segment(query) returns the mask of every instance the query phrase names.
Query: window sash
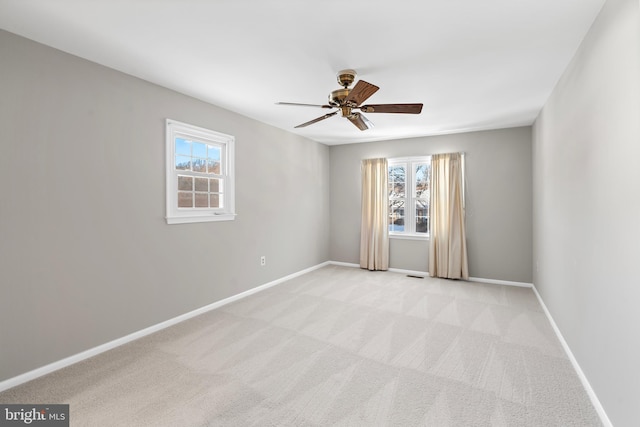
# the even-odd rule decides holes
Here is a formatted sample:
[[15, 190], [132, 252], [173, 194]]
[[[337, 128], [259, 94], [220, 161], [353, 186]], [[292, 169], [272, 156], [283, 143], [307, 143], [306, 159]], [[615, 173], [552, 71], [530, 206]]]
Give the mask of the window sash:
[[[192, 222], [231, 220], [235, 218], [234, 193], [234, 140], [232, 136], [223, 134], [183, 123], [167, 119], [167, 140], [166, 144], [167, 156], [167, 214], [166, 219], [169, 224]], [[189, 167], [184, 169], [176, 167], [176, 161], [179, 157], [190, 162]], [[207, 192], [202, 188], [196, 189], [196, 183], [199, 178], [207, 178]], [[194, 170], [192, 159], [204, 160], [204, 170]], [[179, 177], [192, 178], [191, 189], [187, 189], [186, 180], [182, 182], [183, 186], [179, 189]], [[219, 170], [210, 168], [209, 159], [214, 164], [219, 161]], [[216, 181], [217, 189], [212, 186], [212, 181]], [[183, 146], [178, 148], [179, 141], [183, 141]], [[195, 145], [203, 143], [204, 147]], [[186, 143], [190, 144], [187, 151]]]
[[[389, 159], [389, 169], [390, 173], [389, 180], [389, 231], [390, 235], [401, 236], [410, 236], [424, 238], [428, 237], [429, 233], [429, 214], [428, 210], [429, 202], [430, 168], [430, 157], [415, 157], [417, 158], [394, 159]], [[404, 196], [394, 195], [391, 186], [397, 182], [391, 174], [392, 168], [404, 168]], [[426, 181], [426, 187], [419, 196], [418, 177], [417, 168], [422, 165], [425, 165], [427, 174]], [[418, 208], [419, 204], [427, 207], [418, 215]]]

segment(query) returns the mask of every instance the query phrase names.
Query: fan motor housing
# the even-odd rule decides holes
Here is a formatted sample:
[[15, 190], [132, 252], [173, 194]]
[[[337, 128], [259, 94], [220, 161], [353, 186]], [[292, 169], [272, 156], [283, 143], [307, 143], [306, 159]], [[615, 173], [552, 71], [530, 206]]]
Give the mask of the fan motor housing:
[[350, 93], [350, 89], [344, 88], [345, 89], [340, 89], [332, 91], [329, 97], [329, 104], [336, 106], [341, 106], [349, 94]]

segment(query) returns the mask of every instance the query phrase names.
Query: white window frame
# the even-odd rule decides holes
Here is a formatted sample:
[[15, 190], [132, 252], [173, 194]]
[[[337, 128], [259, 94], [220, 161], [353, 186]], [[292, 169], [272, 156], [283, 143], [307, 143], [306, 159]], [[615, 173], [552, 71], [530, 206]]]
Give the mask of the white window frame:
[[394, 238], [410, 239], [415, 240], [429, 240], [430, 229], [425, 233], [415, 231], [415, 199], [416, 188], [415, 169], [416, 165], [422, 163], [430, 164], [431, 160], [431, 156], [421, 156], [419, 157], [414, 157], [392, 158], [388, 159], [388, 166], [405, 165], [405, 170], [406, 188], [405, 188], [404, 231], [389, 231], [389, 237]]
[[[166, 220], [168, 224], [174, 224], [234, 220], [236, 215], [235, 210], [235, 140], [233, 136], [173, 120], [167, 118], [166, 123]], [[178, 136], [189, 140], [222, 147], [220, 177], [223, 183], [222, 187], [223, 203], [223, 208], [178, 208], [178, 175], [201, 176], [196, 172], [190, 171], [176, 170], [176, 151], [175, 142]]]

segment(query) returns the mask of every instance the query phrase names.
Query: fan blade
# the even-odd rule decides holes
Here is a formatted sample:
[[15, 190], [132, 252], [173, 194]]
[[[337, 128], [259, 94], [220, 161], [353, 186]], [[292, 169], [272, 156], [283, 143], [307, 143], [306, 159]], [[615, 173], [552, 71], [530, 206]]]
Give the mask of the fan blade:
[[346, 116], [353, 124], [361, 130], [363, 131], [371, 128], [374, 126], [372, 122], [368, 120], [365, 116], [361, 114], [356, 112], [348, 116]]
[[304, 103], [300, 103], [280, 102], [276, 102], [276, 105], [280, 105], [299, 106], [315, 107], [326, 108], [336, 108], [330, 105], [309, 104]]
[[345, 104], [348, 104], [354, 106], [358, 106], [372, 95], [380, 88], [363, 80], [359, 80], [349, 94], [345, 100]]
[[419, 104], [373, 104], [367, 105], [360, 107], [362, 112], [373, 113], [395, 113], [416, 114], [420, 114], [423, 106], [423, 104]]
[[295, 126], [295, 128], [300, 128], [308, 126], [331, 117], [337, 114], [338, 112], [339, 111], [334, 111], [334, 112], [326, 114], [325, 115], [299, 125]]

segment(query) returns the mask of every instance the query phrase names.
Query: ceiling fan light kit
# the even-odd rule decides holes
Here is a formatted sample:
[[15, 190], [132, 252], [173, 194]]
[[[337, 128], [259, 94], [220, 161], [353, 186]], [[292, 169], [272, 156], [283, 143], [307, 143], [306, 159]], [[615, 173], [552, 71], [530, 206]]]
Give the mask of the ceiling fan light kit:
[[278, 102], [277, 105], [286, 105], [315, 107], [331, 109], [337, 110], [296, 126], [294, 128], [302, 128], [334, 116], [339, 112], [359, 129], [363, 131], [374, 127], [373, 123], [360, 112], [378, 113], [420, 114], [423, 106], [421, 103], [405, 104], [382, 104], [360, 105], [376, 92], [379, 90], [379, 87], [363, 80], [359, 80], [352, 89], [348, 88], [353, 84], [357, 76], [356, 70], [346, 69], [337, 72], [337, 81], [343, 88], [332, 91], [329, 96], [328, 103], [324, 105], [283, 102]]

